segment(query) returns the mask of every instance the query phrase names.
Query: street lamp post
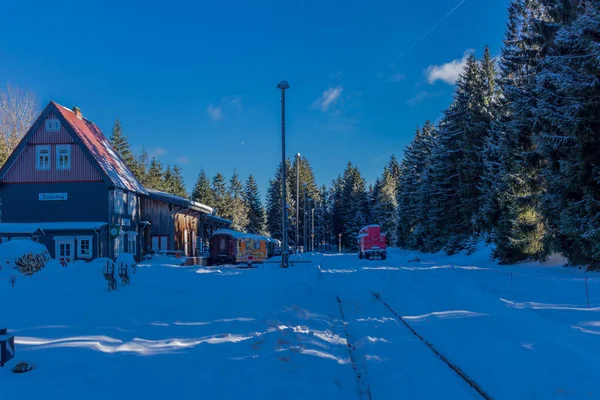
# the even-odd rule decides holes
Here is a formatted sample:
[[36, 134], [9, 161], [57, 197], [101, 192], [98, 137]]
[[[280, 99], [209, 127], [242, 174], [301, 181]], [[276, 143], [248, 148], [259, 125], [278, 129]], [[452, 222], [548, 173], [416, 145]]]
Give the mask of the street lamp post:
[[282, 118], [281, 122], [282, 136], [282, 198], [281, 202], [282, 220], [282, 241], [283, 243], [281, 267], [286, 269], [288, 266], [288, 254], [287, 225], [286, 194], [286, 163], [285, 140], [285, 90], [290, 87], [287, 81], [283, 80], [276, 87], [281, 90], [281, 110]]
[[296, 170], [297, 174], [296, 179], [296, 230], [296, 252], [298, 252], [299, 240], [299, 169], [300, 157], [301, 157], [300, 153], [297, 153], [297, 157], [296, 162], [297, 166]]

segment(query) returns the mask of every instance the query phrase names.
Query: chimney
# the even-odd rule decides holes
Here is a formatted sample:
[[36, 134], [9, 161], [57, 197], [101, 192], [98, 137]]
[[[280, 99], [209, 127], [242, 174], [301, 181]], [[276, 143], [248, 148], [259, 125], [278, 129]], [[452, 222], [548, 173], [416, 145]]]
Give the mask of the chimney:
[[72, 110], [77, 118], [80, 119], [82, 119], [82, 115], [81, 111], [79, 107], [75, 106]]

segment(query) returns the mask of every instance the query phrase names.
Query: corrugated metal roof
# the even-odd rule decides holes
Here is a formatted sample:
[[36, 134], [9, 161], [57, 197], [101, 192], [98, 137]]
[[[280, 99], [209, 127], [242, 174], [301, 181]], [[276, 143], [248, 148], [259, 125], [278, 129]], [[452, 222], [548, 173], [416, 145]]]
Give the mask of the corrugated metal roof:
[[177, 205], [207, 214], [214, 214], [214, 209], [201, 203], [193, 201], [189, 199], [153, 189], [146, 189], [150, 198]]
[[142, 194], [147, 194], [146, 190], [135, 177], [107, 138], [94, 123], [84, 118], [78, 118], [73, 111], [52, 101], [57, 110], [70, 126], [81, 142], [91, 154], [112, 183], [115, 187], [126, 190]]

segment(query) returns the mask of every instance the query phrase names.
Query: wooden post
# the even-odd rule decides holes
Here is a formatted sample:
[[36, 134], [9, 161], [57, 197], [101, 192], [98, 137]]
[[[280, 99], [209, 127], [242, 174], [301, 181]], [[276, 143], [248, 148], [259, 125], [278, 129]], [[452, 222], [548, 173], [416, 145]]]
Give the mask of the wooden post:
[[585, 280], [586, 296], [587, 304], [587, 308], [590, 308], [589, 299], [588, 282], [587, 276], [585, 276]]

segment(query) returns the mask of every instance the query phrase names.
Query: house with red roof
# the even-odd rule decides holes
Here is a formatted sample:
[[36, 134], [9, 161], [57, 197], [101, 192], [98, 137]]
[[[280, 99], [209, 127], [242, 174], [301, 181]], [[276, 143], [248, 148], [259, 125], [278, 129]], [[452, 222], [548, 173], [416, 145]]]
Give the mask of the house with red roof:
[[[0, 237], [3, 242], [16, 239], [33, 239], [46, 245], [52, 257], [65, 263], [101, 257], [115, 258], [121, 253], [130, 253], [139, 260], [148, 243], [155, 243], [152, 232], [168, 232], [172, 235], [171, 244], [180, 243], [182, 249], [171, 248], [171, 250], [183, 250], [183, 240], [175, 241], [174, 236], [179, 235], [169, 225], [176, 225], [176, 213], [195, 213], [209, 223], [214, 220], [218, 228], [230, 222], [211, 215], [210, 207], [201, 208], [186, 199], [164, 196], [160, 200], [169, 209], [174, 211], [153, 221], [148, 220], [154, 213], [144, 212], [142, 204], [148, 204], [151, 198], [156, 198], [156, 193], [145, 189], [127, 166], [110, 142], [93, 122], [85, 118], [78, 107], [69, 109], [52, 101], [47, 105], [0, 170]], [[188, 242], [186, 255], [194, 255]]]

